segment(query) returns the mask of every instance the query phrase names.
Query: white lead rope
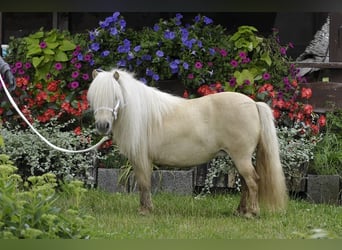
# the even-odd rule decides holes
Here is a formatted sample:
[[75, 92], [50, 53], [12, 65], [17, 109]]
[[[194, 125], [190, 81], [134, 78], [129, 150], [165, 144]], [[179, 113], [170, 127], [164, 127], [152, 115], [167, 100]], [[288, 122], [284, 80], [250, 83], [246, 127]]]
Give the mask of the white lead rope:
[[67, 153], [82, 153], [90, 151], [98, 148], [101, 144], [109, 139], [111, 139], [107, 136], [103, 137], [98, 143], [89, 148], [81, 150], [70, 150], [66, 149], [56, 146], [51, 143], [36, 130], [32, 125], [26, 118], [22, 113], [11, 96], [5, 84], [1, 75], [0, 76], [1, 84], [10, 102], [13, 106], [17, 112], [21, 117], [27, 124], [40, 138], [42, 140], [51, 147], [56, 150]]

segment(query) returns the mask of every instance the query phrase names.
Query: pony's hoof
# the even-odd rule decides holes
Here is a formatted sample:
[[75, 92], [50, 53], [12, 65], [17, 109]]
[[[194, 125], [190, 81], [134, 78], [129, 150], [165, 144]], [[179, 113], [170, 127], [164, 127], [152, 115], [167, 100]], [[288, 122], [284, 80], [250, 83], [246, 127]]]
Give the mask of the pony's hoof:
[[146, 216], [150, 214], [151, 214], [152, 210], [151, 208], [147, 208], [143, 207], [145, 208], [140, 208], [138, 212], [140, 214], [138, 215]]
[[235, 216], [242, 217], [249, 219], [251, 219], [259, 217], [259, 214], [258, 213], [243, 211], [240, 210], [236, 210], [234, 213]]

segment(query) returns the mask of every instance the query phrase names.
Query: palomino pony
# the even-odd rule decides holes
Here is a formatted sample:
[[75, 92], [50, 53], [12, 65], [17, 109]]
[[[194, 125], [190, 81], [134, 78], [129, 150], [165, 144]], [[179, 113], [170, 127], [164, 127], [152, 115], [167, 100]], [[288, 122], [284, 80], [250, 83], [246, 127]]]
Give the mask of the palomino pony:
[[[193, 99], [186, 99], [168, 94], [146, 85], [134, 78], [132, 74], [115, 68], [111, 72], [94, 70], [93, 79], [88, 91], [88, 100], [94, 112], [96, 127], [100, 134], [112, 134], [114, 143], [118, 145], [121, 151], [130, 161], [134, 167], [134, 171], [140, 194], [140, 212], [144, 214], [150, 212], [153, 207], [151, 197], [151, 176], [153, 164], [178, 167], [188, 167], [207, 162], [222, 152], [229, 154], [243, 180], [241, 200], [237, 210], [238, 214], [248, 217], [259, 215], [259, 200], [265, 204], [267, 208], [273, 211], [285, 209], [287, 201], [287, 193], [284, 175], [280, 161], [277, 137], [271, 110], [267, 104], [260, 102], [255, 102], [244, 94], [230, 92], [224, 92]], [[252, 166], [252, 154], [256, 151], [256, 166]]]

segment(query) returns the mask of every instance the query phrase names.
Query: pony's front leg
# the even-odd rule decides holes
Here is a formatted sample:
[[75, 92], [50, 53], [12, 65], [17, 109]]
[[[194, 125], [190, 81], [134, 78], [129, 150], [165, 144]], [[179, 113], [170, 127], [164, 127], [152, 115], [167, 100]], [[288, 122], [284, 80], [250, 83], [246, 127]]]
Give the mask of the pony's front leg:
[[149, 214], [153, 209], [153, 205], [151, 195], [151, 179], [152, 169], [151, 167], [147, 168], [135, 167], [134, 170], [135, 178], [137, 182], [138, 187], [140, 196], [140, 206], [139, 213], [143, 215]]

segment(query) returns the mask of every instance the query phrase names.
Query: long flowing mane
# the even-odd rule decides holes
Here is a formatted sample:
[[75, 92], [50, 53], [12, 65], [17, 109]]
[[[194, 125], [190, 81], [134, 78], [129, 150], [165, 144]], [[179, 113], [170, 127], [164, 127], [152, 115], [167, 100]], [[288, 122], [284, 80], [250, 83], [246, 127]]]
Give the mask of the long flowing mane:
[[[155, 88], [147, 86], [143, 83], [135, 78], [133, 74], [122, 70], [114, 69], [109, 72], [102, 72], [95, 78], [89, 91], [90, 95], [94, 94], [94, 102], [95, 106], [105, 106], [114, 107], [116, 101], [120, 99], [121, 107], [118, 116], [118, 120], [114, 122], [113, 131], [113, 139], [119, 146], [121, 151], [131, 159], [135, 159], [137, 155], [146, 157], [149, 146], [149, 137], [153, 131], [155, 134], [162, 125], [164, 116], [168, 114], [178, 105], [186, 100], [161, 91]], [[113, 76], [115, 71], [119, 73], [119, 79], [116, 81]], [[96, 90], [96, 94], [91, 93]], [[137, 159], [142, 161], [145, 159]], [[95, 85], [102, 85], [100, 87]]]

